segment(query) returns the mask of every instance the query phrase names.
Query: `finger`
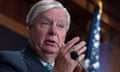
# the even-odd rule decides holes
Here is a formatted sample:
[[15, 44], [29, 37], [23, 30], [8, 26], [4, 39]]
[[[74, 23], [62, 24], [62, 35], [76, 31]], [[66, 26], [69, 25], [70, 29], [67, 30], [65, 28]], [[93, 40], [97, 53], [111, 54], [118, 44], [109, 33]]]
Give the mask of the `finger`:
[[78, 55], [80, 55], [84, 53], [85, 53], [85, 52], [87, 49], [86, 45], [85, 47], [83, 47], [78, 51]]
[[65, 48], [67, 49], [63, 50], [66, 52], [69, 51], [72, 46], [77, 43], [80, 39], [79, 37], [76, 37], [71, 40], [66, 44], [65, 43]]
[[60, 52], [63, 52], [65, 47], [65, 43], [63, 43], [60, 48]]
[[85, 54], [83, 54], [79, 56], [77, 60], [78, 62], [82, 62], [85, 58]]
[[78, 51], [79, 50], [86, 45], [86, 42], [85, 41], [81, 41], [81, 42], [77, 44], [73, 47], [75, 51]]

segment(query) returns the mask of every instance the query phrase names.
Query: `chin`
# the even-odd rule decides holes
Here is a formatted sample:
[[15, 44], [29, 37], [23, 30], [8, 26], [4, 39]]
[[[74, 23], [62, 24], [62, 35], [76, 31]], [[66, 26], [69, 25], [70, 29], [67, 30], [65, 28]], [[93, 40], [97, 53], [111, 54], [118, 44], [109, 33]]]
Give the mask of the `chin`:
[[58, 52], [58, 48], [54, 47], [48, 47], [44, 48], [44, 51], [48, 53], [57, 53]]

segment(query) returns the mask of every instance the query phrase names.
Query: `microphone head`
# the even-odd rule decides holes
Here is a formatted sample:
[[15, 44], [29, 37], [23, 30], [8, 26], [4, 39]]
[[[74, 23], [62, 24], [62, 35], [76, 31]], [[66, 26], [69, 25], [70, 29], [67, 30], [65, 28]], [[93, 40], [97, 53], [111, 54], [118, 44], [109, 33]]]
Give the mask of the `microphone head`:
[[79, 56], [76, 51], [72, 51], [70, 54], [70, 55], [73, 60], [77, 60], [77, 59]]

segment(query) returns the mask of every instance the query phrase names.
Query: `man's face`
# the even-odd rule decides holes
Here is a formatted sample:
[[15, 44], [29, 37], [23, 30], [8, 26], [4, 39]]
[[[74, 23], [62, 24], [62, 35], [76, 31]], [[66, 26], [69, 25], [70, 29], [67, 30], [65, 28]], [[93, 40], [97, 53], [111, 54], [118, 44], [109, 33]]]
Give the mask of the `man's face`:
[[67, 29], [67, 18], [66, 14], [64, 10], [59, 8], [52, 8], [54, 9], [50, 9], [42, 13], [34, 19], [32, 27], [30, 29], [30, 37], [32, 44], [33, 42], [34, 48], [35, 50], [39, 52], [50, 53], [57, 53], [61, 47], [65, 40]]

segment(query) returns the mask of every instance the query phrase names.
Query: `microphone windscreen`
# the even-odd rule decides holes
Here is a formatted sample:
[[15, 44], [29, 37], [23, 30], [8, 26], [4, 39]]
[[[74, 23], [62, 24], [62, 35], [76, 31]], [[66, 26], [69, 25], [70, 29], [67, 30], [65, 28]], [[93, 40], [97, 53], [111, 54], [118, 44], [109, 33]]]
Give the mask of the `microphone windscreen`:
[[78, 56], [79, 56], [76, 51], [72, 51], [70, 54], [70, 55], [73, 60], [77, 60]]

